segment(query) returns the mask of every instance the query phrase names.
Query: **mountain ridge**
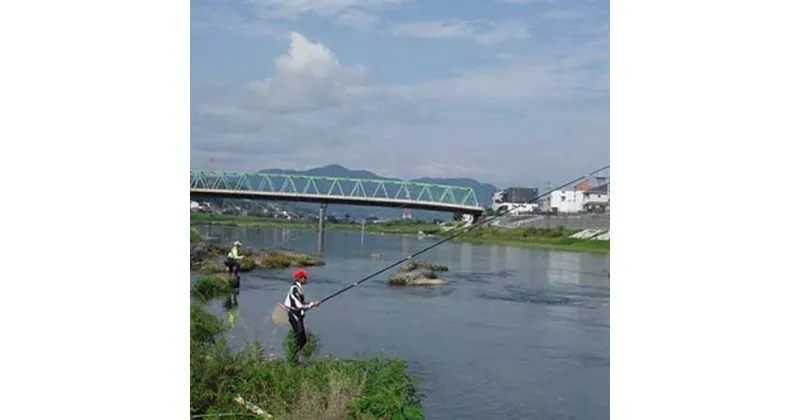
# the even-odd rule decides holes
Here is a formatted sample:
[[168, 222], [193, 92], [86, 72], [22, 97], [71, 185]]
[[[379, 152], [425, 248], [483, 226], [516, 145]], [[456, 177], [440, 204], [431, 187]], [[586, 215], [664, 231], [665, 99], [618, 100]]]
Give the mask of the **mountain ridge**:
[[[382, 176], [370, 171], [362, 169], [350, 169], [338, 164], [331, 164], [306, 170], [270, 169], [264, 169], [257, 172], [262, 173], [269, 173], [291, 175], [323, 176], [328, 177], [373, 179], [382, 180], [403, 181], [402, 179]], [[484, 183], [472, 178], [452, 178], [418, 177], [407, 181], [448, 185], [472, 188], [480, 205], [486, 207], [490, 205], [492, 194], [500, 189], [489, 183]], [[352, 217], [360, 218], [369, 216], [388, 217], [399, 217], [403, 210], [393, 209], [364, 207], [358, 206], [333, 205], [329, 207], [329, 214], [348, 214]], [[442, 213], [436, 212], [415, 210], [412, 214], [415, 218], [431, 219], [436, 218], [442, 218]]]
[[[306, 170], [268, 169], [259, 170], [258, 173], [268, 173], [294, 175], [323, 176], [331, 177], [373, 179], [382, 180], [403, 181], [403, 179], [382, 176], [370, 171], [362, 169], [353, 170], [338, 164], [330, 164], [325, 166], [313, 168]], [[408, 181], [415, 182], [439, 184], [471, 188], [475, 191], [476, 197], [481, 205], [486, 206], [491, 203], [491, 195], [500, 188], [488, 183], [483, 183], [473, 178], [467, 178], [463, 177], [455, 178], [423, 177], [409, 179]]]

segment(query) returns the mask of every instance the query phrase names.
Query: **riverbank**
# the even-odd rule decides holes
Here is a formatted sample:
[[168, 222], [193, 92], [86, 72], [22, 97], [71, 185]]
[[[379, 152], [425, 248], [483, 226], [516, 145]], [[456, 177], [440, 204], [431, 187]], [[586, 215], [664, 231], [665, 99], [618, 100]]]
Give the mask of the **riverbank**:
[[[207, 225], [218, 225], [244, 227], [259, 227], [314, 230], [318, 229], [318, 223], [306, 221], [294, 221], [254, 216], [230, 215], [220, 215], [209, 213], [192, 212], [190, 216], [190, 222], [192, 226]], [[440, 226], [436, 224], [410, 220], [392, 221], [382, 223], [372, 223], [364, 225], [364, 231], [368, 233], [400, 234], [417, 235], [420, 231], [426, 234], [435, 234], [441, 230]], [[345, 231], [360, 232], [362, 228], [361, 223], [326, 222], [324, 229], [334, 231]]]
[[[410, 374], [404, 361], [382, 355], [357, 357], [346, 361], [332, 356], [316, 357], [321, 338], [307, 330], [309, 341], [300, 353], [302, 363], [290, 363], [271, 354], [266, 354], [260, 342], [254, 341], [237, 350], [231, 348], [224, 337], [226, 327], [222, 320], [208, 311], [204, 304], [217, 299], [226, 299], [228, 315], [232, 325], [238, 306], [237, 291], [230, 283], [228, 274], [208, 274], [197, 279], [191, 289], [192, 300], [190, 318], [190, 413], [193, 418], [220, 415], [242, 418], [257, 417], [304, 420], [327, 418], [393, 418], [424, 419], [416, 378]], [[190, 238], [193, 259], [197, 251], [206, 245], [192, 228]], [[294, 337], [289, 329], [282, 345], [288, 355], [293, 351]]]
[[[197, 304], [191, 305], [190, 343], [190, 416], [214, 417], [218, 413], [235, 418], [262, 417], [269, 418], [307, 420], [325, 418], [391, 418], [420, 419], [424, 418], [415, 378], [407, 372], [407, 365], [401, 360], [384, 356], [362, 357], [347, 361], [330, 356], [298, 364], [286, 362], [272, 355], [266, 355], [262, 346], [256, 341], [237, 351], [230, 348], [223, 335], [225, 328], [222, 321]], [[293, 336], [287, 335], [284, 341], [284, 348], [292, 348]], [[320, 339], [314, 334], [312, 351], [316, 349]]]
[[[455, 242], [466, 242], [480, 244], [507, 245], [551, 249], [555, 250], [604, 254], [610, 253], [610, 240], [592, 240], [569, 238], [580, 229], [548, 228], [522, 228], [508, 229], [492, 227], [480, 227], [456, 238]], [[191, 219], [193, 225], [223, 225], [245, 227], [259, 227], [315, 230], [319, 227], [315, 223], [290, 221], [253, 216], [223, 215], [204, 213], [192, 213]], [[453, 231], [446, 231], [439, 225], [417, 221], [392, 221], [384, 223], [365, 225], [365, 232], [370, 233], [405, 235], [415, 235], [421, 232], [443, 238], [451, 235]], [[361, 224], [326, 223], [326, 230], [335, 231], [348, 231], [361, 232]]]
[[573, 234], [582, 231], [578, 229], [550, 228], [522, 228], [508, 229], [489, 227], [481, 227], [456, 238], [455, 242], [465, 242], [481, 244], [511, 245], [525, 247], [543, 248], [556, 250], [605, 254], [610, 253], [610, 240], [594, 240], [570, 238]]

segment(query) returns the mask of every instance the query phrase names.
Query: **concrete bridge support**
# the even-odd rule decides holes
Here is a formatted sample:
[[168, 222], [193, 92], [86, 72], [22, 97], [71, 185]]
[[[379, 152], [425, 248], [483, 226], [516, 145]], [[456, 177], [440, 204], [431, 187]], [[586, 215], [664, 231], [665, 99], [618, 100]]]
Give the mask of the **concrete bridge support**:
[[322, 255], [324, 251], [324, 246], [325, 224], [325, 211], [327, 204], [321, 202], [319, 211], [318, 238], [318, 254]]

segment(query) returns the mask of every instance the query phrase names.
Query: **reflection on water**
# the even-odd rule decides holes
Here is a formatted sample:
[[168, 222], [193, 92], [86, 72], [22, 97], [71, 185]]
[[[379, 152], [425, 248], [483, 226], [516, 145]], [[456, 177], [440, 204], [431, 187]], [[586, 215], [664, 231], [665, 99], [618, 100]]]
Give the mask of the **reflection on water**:
[[[450, 284], [433, 288], [388, 287], [385, 282], [393, 269], [331, 300], [307, 316], [306, 328], [321, 335], [321, 351], [346, 357], [356, 353], [384, 351], [398, 355], [420, 376], [426, 417], [432, 419], [555, 418], [568, 419], [608, 419], [609, 309], [608, 256], [491, 245], [487, 246], [464, 243], [446, 243], [421, 256], [451, 268], [445, 275]], [[330, 231], [326, 236], [326, 266], [309, 268], [310, 278], [305, 290], [310, 299], [322, 298], [365, 276], [431, 244], [431, 238], [405, 237]], [[280, 353], [279, 341], [287, 332], [274, 326], [269, 317], [276, 301], [282, 300], [291, 282], [291, 269], [243, 273], [237, 304], [211, 306], [222, 315], [231, 311], [235, 325], [228, 338], [235, 344], [258, 339], [268, 348]], [[213, 227], [200, 233], [218, 237], [225, 244], [245, 237], [245, 247], [279, 247], [286, 243], [301, 252], [316, 252], [316, 231], [302, 231]]]
[[401, 253], [403, 257], [406, 256], [411, 255], [411, 240], [409, 236], [402, 236], [400, 237], [402, 250]]
[[459, 268], [461, 272], [472, 272], [472, 263], [471, 265], [472, 257], [472, 245], [469, 243], [462, 243], [459, 249], [459, 258], [458, 260], [460, 264]]

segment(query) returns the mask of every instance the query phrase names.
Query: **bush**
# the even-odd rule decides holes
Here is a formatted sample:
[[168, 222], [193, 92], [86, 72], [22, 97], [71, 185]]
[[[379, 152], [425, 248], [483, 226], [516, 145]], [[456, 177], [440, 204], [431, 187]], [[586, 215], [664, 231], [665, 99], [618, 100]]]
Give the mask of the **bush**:
[[365, 372], [368, 379], [364, 387], [363, 394], [355, 399], [352, 403], [349, 414], [358, 419], [393, 418], [414, 419], [424, 419], [421, 403], [422, 396], [417, 392], [416, 380], [406, 373], [407, 365], [404, 361], [381, 356], [377, 358], [369, 359], [358, 362]]
[[215, 274], [202, 276], [197, 279], [192, 287], [191, 292], [192, 296], [203, 302], [230, 294], [232, 291], [230, 279], [227, 274]]
[[[299, 355], [303, 357], [307, 360], [310, 360], [316, 353], [319, 347], [319, 337], [315, 334], [306, 329], [307, 342], [303, 347]], [[282, 343], [285, 355], [288, 361], [291, 355], [294, 354], [296, 346], [294, 332], [290, 328]]]
[[251, 271], [257, 267], [257, 266], [253, 258], [248, 256], [244, 256], [240, 261], [240, 272], [246, 272]]
[[222, 333], [224, 330], [223, 324], [218, 318], [207, 312], [197, 304], [191, 304], [190, 321], [190, 338], [191, 342], [195, 342], [207, 344], [214, 343], [216, 336]]
[[[227, 347], [225, 341], [215, 336], [222, 332], [222, 323], [197, 305], [192, 305], [191, 364], [191, 416], [228, 413], [229, 417], [240, 413], [242, 418], [252, 418], [252, 414], [235, 401], [238, 396], [255, 405], [275, 417], [295, 419], [352, 418], [360, 419], [391, 418], [422, 419], [421, 396], [416, 392], [416, 380], [406, 372], [407, 367], [403, 361], [386, 357], [362, 357], [350, 362], [328, 356], [307, 366], [289, 364], [275, 358], [265, 357], [263, 349], [258, 343], [248, 345], [240, 351], [234, 352]], [[318, 343], [316, 335], [313, 342]]]

